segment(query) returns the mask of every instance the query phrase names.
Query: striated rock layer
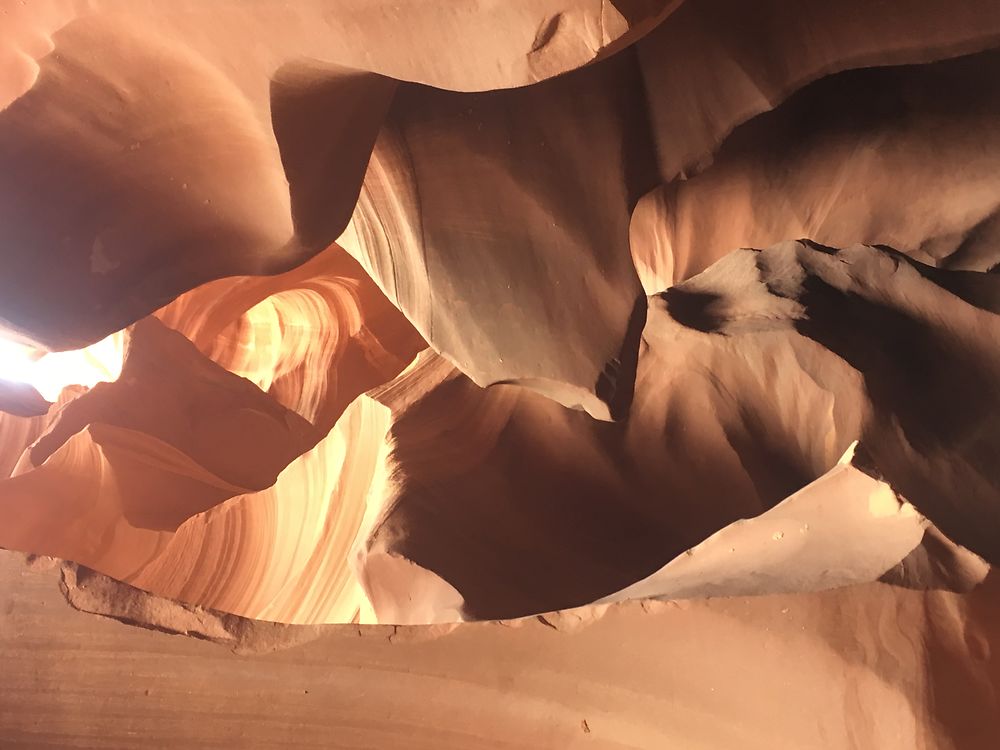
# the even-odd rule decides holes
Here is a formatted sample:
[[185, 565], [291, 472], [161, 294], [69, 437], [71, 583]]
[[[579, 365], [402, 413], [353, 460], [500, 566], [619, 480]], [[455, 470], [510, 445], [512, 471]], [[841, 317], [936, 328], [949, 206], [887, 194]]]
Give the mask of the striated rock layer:
[[[84, 613], [71, 610], [58, 590], [59, 572], [25, 573], [15, 557], [4, 552], [0, 569], [8, 604], [0, 613], [0, 646], [7, 685], [0, 709], [6, 742], [20, 747], [79, 743], [94, 747], [132, 745], [136, 736], [160, 747], [273, 747], [293, 740], [298, 747], [403, 746], [434, 748], [565, 747], [646, 748], [680, 745], [687, 747], [992, 747], [999, 675], [989, 655], [999, 617], [994, 576], [973, 593], [925, 592], [872, 583], [816, 593], [705, 599], [675, 603], [632, 603], [511, 622], [469, 623], [453, 629], [351, 625], [278, 631], [263, 623], [243, 623], [214, 616], [182, 617], [161, 603], [131, 604], [123, 619], [138, 617], [238, 647], [238, 656], [217, 644], [130, 627], [85, 613], [100, 610], [101, 586], [89, 596], [70, 595]], [[210, 712], [211, 717], [192, 722], [191, 713]], [[66, 586], [79, 585], [79, 577], [66, 576]], [[119, 591], [114, 601], [130, 601]]]
[[154, 0], [0, 0], [0, 548], [1, 746], [993, 748], [997, 731], [996, 572], [1000, 556], [1000, 182], [1000, 6], [996, 1], [554, 0], [508, 2], [339, 0], [239, 4]]

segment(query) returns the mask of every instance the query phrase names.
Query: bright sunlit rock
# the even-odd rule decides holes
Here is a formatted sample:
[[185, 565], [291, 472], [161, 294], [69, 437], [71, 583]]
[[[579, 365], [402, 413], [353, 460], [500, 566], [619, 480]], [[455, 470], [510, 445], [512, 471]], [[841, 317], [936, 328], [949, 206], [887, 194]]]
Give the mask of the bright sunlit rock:
[[14, 341], [0, 339], [0, 379], [31, 384], [47, 401], [56, 401], [63, 388], [73, 385], [92, 387], [100, 382], [110, 382], [116, 380], [121, 373], [124, 351], [124, 332], [117, 332], [90, 346], [79, 350], [46, 353]]

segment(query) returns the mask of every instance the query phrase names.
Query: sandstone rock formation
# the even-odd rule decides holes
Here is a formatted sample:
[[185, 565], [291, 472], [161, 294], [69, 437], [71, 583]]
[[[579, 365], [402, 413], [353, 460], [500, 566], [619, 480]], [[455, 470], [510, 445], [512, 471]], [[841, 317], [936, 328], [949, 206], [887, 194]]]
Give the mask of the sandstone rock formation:
[[[28, 573], [14, 554], [1, 552], [6, 607], [0, 609], [0, 650], [8, 683], [0, 710], [7, 745], [35, 747], [72, 742], [101, 747], [137, 746], [137, 739], [159, 747], [270, 747], [291, 742], [299, 746], [404, 746], [421, 748], [580, 747], [921, 747], [989, 747], [994, 739], [992, 714], [999, 677], [989, 655], [999, 617], [995, 575], [973, 592], [917, 591], [876, 582], [821, 592], [612, 605], [599, 617], [588, 611], [506, 622], [469, 623], [453, 628], [336, 625], [275, 633], [266, 623], [248, 623], [205, 612], [182, 614], [168, 602], [136, 602], [134, 592], [115, 591], [116, 617], [158, 623], [158, 617], [200, 638], [182, 638], [98, 617], [108, 586], [84, 580], [92, 595], [69, 593], [80, 612], [65, 604], [58, 569]], [[80, 578], [66, 574], [62, 586], [79, 586]], [[946, 684], [962, 690], [934, 690]]]
[[802, 0], [618, 0], [198, 2], [191, 0], [0, 0], [0, 659], [0, 746], [810, 748], [993, 748], [1000, 725], [996, 572], [1000, 557], [1000, 5], [994, 0]]

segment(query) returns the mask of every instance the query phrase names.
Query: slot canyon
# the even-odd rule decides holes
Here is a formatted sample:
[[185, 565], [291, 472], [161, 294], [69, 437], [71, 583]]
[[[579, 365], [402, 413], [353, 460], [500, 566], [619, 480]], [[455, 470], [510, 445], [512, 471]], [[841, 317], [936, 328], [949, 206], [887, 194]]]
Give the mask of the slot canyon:
[[694, 749], [995, 750], [1000, 741], [1000, 518], [1000, 0], [0, 0], [0, 748]]

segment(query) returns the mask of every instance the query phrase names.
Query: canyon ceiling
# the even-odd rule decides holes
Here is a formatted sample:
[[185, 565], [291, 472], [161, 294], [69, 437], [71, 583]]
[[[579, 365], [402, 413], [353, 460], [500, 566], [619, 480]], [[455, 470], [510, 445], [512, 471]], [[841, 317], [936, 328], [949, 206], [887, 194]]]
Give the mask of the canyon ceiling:
[[996, 748], [1000, 720], [1000, 476], [1000, 2], [993, 0], [0, 0], [0, 665], [0, 747], [831, 748]]

